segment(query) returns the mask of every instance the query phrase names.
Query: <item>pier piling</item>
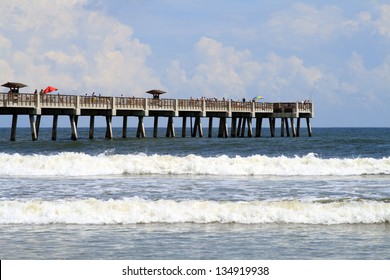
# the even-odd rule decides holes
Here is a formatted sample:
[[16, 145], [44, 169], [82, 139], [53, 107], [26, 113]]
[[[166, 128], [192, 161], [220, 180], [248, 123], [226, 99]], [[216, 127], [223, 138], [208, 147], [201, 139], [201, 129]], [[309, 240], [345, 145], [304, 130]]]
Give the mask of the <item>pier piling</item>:
[[76, 141], [78, 139], [77, 130], [76, 117], [74, 115], [70, 115], [69, 118], [70, 118], [71, 130], [71, 140]]
[[57, 140], [57, 133], [58, 119], [58, 115], [53, 115], [52, 131], [52, 140], [55, 141]]
[[93, 139], [94, 137], [94, 130], [95, 116], [93, 115], [90, 116], [89, 132], [89, 139]]
[[123, 116], [122, 131], [122, 138], [127, 138], [127, 116]]

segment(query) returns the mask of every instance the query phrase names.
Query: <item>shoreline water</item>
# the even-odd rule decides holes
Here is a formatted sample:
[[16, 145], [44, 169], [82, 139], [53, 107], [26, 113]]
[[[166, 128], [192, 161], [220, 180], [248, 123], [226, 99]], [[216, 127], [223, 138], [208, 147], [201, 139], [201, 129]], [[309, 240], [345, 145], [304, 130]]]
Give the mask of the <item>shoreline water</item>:
[[[63, 140], [56, 141], [46, 140], [30, 141], [28, 128], [20, 130], [25, 139], [12, 142], [6, 139], [10, 131], [0, 129], [0, 223], [2, 259], [389, 259], [390, 253], [390, 142], [390, 129], [316, 129], [314, 137], [286, 138], [194, 138], [94, 139], [82, 138], [78, 141], [70, 141], [67, 130], [58, 130]], [[49, 135], [51, 129], [42, 129], [42, 136]]]

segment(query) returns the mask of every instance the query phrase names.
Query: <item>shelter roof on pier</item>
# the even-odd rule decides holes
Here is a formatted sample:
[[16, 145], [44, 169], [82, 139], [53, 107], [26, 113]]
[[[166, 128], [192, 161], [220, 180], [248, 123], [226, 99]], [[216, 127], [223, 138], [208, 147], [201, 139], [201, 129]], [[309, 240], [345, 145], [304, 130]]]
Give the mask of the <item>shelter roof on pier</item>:
[[162, 94], [167, 93], [164, 91], [156, 89], [151, 89], [153, 90], [146, 91], [146, 93], [152, 94], [154, 99], [159, 99], [159, 96]]
[[2, 85], [4, 87], [10, 88], [10, 92], [17, 93], [19, 92], [19, 88], [27, 87], [28, 86], [22, 83], [16, 82], [8, 82]]
[[26, 87], [28, 86], [22, 83], [14, 82], [8, 82], [2, 85], [3, 87], [14, 88], [21, 88]]

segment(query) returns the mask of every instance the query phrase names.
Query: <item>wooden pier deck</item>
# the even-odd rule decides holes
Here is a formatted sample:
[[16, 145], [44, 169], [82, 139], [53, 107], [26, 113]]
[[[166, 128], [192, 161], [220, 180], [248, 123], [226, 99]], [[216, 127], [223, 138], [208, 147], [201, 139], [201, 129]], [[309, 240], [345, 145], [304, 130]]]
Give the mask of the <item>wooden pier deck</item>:
[[[135, 117], [139, 119], [135, 137], [145, 137], [144, 117], [154, 117], [153, 137], [157, 137], [158, 117], [167, 117], [166, 137], [175, 137], [173, 117], [182, 118], [182, 137], [186, 137], [187, 117], [191, 119], [191, 137], [204, 137], [201, 122], [202, 118], [208, 118], [208, 137], [212, 137], [213, 118], [219, 118], [218, 137], [261, 137], [263, 119], [268, 119], [271, 138], [275, 136], [276, 119], [280, 119], [282, 138], [286, 132], [287, 136], [299, 137], [301, 118], [306, 119], [308, 137], [312, 137], [312, 131], [309, 120], [314, 117], [314, 107], [312, 102], [279, 102], [275, 103], [251, 101], [247, 102], [218, 100], [168, 99], [128, 97], [66, 95], [54, 94], [12, 93], [0, 93], [0, 115], [11, 115], [12, 119], [10, 140], [14, 141], [16, 137], [17, 120], [19, 115], [28, 115], [30, 121], [32, 140], [37, 140], [42, 116], [53, 116], [52, 135], [52, 140], [57, 140], [57, 130], [58, 116], [69, 116], [72, 140], [78, 140], [77, 129], [78, 118], [82, 116], [90, 117], [89, 138], [94, 138], [94, 130], [95, 116], [104, 116], [106, 120], [106, 133], [105, 137], [109, 139], [113, 138], [112, 127], [112, 117], [123, 117], [122, 137], [127, 138], [127, 117]], [[227, 119], [231, 119], [230, 135], [228, 127]], [[255, 134], [252, 130], [252, 120], [255, 120]], [[194, 118], [194, 125], [192, 128], [192, 118]]]

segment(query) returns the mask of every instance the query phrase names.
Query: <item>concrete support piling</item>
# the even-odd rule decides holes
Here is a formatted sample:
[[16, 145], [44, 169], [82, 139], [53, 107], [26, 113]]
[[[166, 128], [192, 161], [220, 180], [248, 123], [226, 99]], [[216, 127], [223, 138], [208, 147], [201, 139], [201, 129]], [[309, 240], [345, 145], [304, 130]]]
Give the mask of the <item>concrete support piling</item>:
[[270, 133], [271, 137], [274, 137], [275, 135], [275, 119], [271, 118], [269, 118], [269, 123]]
[[56, 141], [57, 137], [57, 133], [58, 119], [58, 115], [53, 115], [52, 131], [52, 141]]
[[107, 139], [111, 139], [113, 138], [112, 123], [112, 116], [110, 115], [108, 116], [106, 116], [106, 131], [105, 138]]
[[219, 127], [218, 138], [228, 138], [228, 131], [226, 117], [221, 117], [219, 123]]
[[297, 119], [297, 125], [296, 136], [299, 137], [300, 135], [300, 122], [301, 118], [299, 116]]
[[78, 138], [77, 131], [76, 116], [74, 115], [70, 115], [69, 118], [70, 118], [71, 130], [71, 140], [76, 141]]
[[261, 137], [262, 122], [263, 118], [256, 118], [256, 128], [255, 137]]
[[287, 137], [290, 137], [290, 131], [289, 127], [288, 120], [287, 118], [284, 118], [285, 125], [286, 129]]
[[170, 116], [169, 115], [168, 120], [166, 133], [166, 137], [175, 137], [175, 133], [174, 129], [173, 118], [174, 117]]
[[37, 114], [35, 123], [36, 131], [37, 139], [39, 136], [40, 125], [41, 119], [41, 115], [38, 115]]
[[16, 139], [16, 132], [17, 122], [18, 116], [17, 114], [13, 114], [12, 119], [11, 135], [10, 138], [11, 141], [15, 141]]
[[208, 133], [208, 137], [211, 138], [212, 136], [212, 131], [213, 117], [209, 117], [209, 122]]
[[246, 120], [246, 118], [242, 118], [242, 123], [240, 137], [244, 137], [245, 135]]
[[153, 137], [156, 138], [158, 137], [158, 116], [154, 116], [154, 120], [153, 131]]
[[247, 136], [251, 138], [252, 136], [253, 138], [252, 123], [252, 119], [253, 118], [249, 117], [247, 118], [248, 130]]
[[311, 137], [312, 137], [312, 131], [310, 123], [310, 119], [308, 118], [306, 118], [307, 128], [308, 132], [308, 136]]
[[186, 127], [187, 117], [183, 117], [182, 122], [182, 136], [183, 138], [186, 137]]
[[236, 117], [232, 117], [231, 124], [231, 137], [234, 137], [232, 138], [236, 137], [237, 133], [237, 119]]
[[292, 136], [295, 137], [296, 137], [296, 132], [294, 124], [294, 118], [290, 118], [291, 126]]
[[89, 139], [93, 139], [94, 137], [94, 128], [95, 116], [93, 115], [90, 116], [89, 132]]
[[122, 138], [127, 138], [127, 118], [128, 120], [127, 116], [123, 116], [122, 131]]
[[195, 119], [194, 127], [192, 135], [192, 137], [196, 137], [198, 131], [199, 134], [199, 137], [203, 137], [203, 133], [202, 129], [200, 116], [196, 116]]
[[29, 116], [30, 124], [31, 132], [32, 140], [35, 141], [37, 140], [36, 128], [34, 119], [34, 115], [30, 114]]

